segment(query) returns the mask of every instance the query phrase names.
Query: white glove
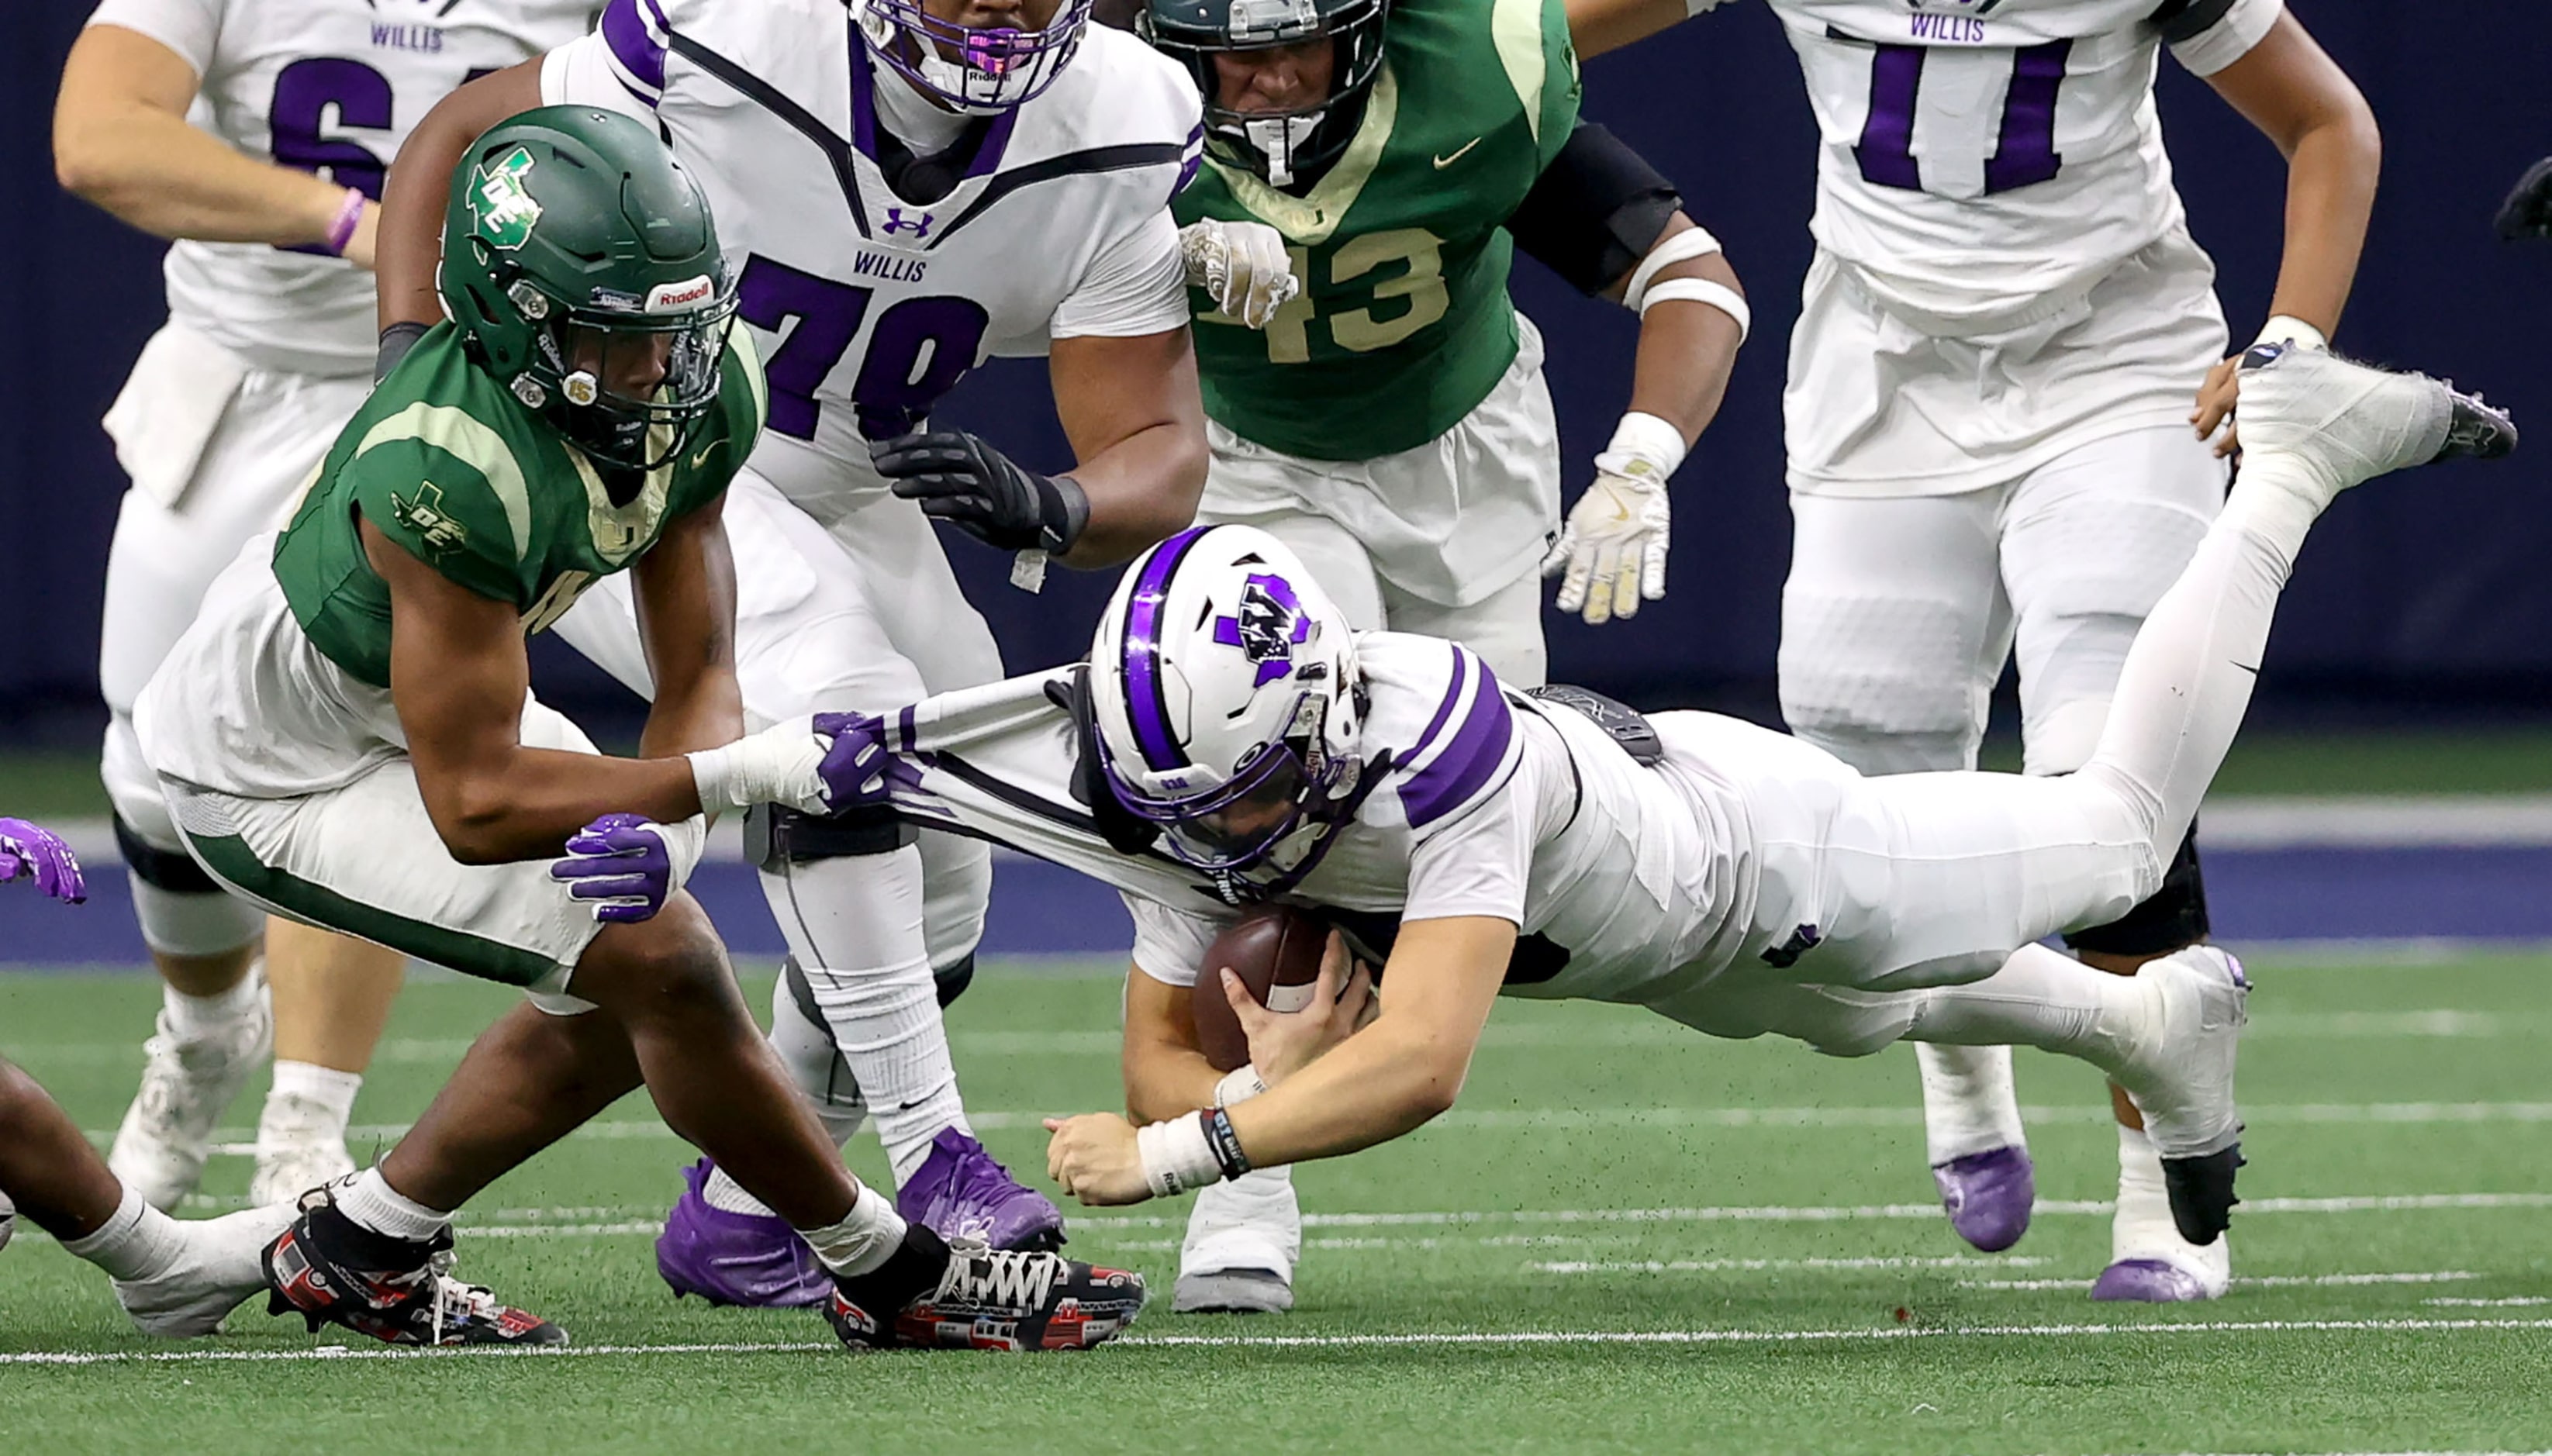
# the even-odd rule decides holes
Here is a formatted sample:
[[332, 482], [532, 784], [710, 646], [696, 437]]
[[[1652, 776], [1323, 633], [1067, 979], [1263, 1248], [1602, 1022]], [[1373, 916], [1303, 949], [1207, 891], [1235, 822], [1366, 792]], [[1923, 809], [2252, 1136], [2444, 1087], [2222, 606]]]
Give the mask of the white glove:
[[1625, 415], [1608, 450], [1596, 459], [1597, 476], [1569, 512], [1566, 524], [1542, 564], [1544, 576], [1564, 573], [1554, 604], [1562, 612], [1581, 612], [1589, 626], [1636, 615], [1642, 601], [1663, 597], [1671, 516], [1665, 483], [1686, 453], [1680, 431], [1656, 416], [1635, 413]]
[[709, 813], [773, 801], [811, 813], [827, 812], [826, 785], [821, 769], [833, 740], [815, 732], [810, 716], [788, 721], [716, 749], [691, 753], [689, 757], [703, 810]]
[[1180, 230], [1180, 252], [1188, 285], [1205, 289], [1222, 313], [1253, 329], [1264, 329], [1300, 290], [1282, 235], [1269, 225], [1253, 222], [1229, 222], [1206, 219]]

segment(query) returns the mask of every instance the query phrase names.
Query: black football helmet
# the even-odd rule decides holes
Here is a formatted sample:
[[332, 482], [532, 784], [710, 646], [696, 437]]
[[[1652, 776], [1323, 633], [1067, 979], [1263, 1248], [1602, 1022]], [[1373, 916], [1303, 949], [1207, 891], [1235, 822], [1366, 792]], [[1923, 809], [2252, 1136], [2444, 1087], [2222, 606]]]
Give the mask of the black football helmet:
[[[1380, 72], [1389, 0], [1148, 0], [1135, 18], [1135, 31], [1152, 47], [1189, 68], [1203, 94], [1208, 151], [1221, 162], [1246, 170], [1281, 188], [1316, 178], [1347, 149], [1363, 117], [1367, 97]], [[1243, 112], [1222, 107], [1214, 54], [1294, 46], [1326, 37], [1334, 39], [1336, 50], [1331, 94], [1317, 104], [1285, 112]]]

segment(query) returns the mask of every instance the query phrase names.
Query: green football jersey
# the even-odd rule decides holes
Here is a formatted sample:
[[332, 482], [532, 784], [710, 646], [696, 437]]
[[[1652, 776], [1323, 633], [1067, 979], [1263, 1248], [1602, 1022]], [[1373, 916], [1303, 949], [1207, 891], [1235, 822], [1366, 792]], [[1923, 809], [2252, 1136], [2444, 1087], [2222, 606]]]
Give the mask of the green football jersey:
[[528, 637], [552, 626], [593, 581], [626, 568], [655, 543], [665, 523], [719, 497], [756, 443], [766, 412], [763, 373], [746, 329], [730, 327], [718, 402], [688, 450], [649, 474], [627, 504], [613, 504], [595, 466], [467, 357], [459, 331], [447, 321], [430, 331], [372, 395], [340, 434], [275, 548], [272, 567], [294, 617], [320, 652], [361, 681], [388, 687], [391, 629], [389, 590], [367, 560], [356, 515], [461, 586], [516, 607]]
[[1398, 0], [1389, 13], [1382, 65], [1356, 136], [1324, 177], [1299, 198], [1212, 160], [1173, 205], [1182, 226], [1204, 218], [1264, 221], [1284, 234], [1303, 290], [1259, 333], [1217, 311], [1202, 290], [1191, 290], [1203, 393], [1210, 417], [1252, 442], [1286, 454], [1329, 460], [1365, 460], [1421, 446], [1456, 424], [1485, 398], [1517, 356], [1520, 335], [1507, 287], [1514, 243], [1503, 227], [1574, 128], [1581, 90], [1561, 0]]

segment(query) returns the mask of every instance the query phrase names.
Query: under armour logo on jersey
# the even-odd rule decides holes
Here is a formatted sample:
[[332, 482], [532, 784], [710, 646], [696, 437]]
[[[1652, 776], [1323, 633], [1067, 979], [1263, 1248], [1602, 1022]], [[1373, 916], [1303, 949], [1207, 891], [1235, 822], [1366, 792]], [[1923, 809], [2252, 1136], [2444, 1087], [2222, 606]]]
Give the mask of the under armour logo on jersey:
[[904, 209], [900, 207], [889, 207], [879, 230], [886, 235], [908, 233], [917, 240], [926, 237], [935, 220], [932, 214], [925, 212], [920, 213], [917, 218], [906, 218]]
[[1309, 641], [1313, 620], [1303, 611], [1291, 584], [1275, 574], [1252, 574], [1247, 578], [1234, 615], [1216, 619], [1214, 639], [1218, 644], [1239, 648], [1247, 660], [1257, 666], [1253, 686], [1263, 685], [1286, 676], [1293, 668], [1293, 648]]

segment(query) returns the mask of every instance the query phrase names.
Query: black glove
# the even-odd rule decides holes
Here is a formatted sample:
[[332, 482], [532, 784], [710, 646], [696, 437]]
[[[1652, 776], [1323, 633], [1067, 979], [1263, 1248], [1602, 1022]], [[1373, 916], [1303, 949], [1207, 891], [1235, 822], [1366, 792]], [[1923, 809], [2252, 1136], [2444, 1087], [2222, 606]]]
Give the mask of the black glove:
[[2526, 238], [2552, 238], [2552, 157], [2546, 157], [2529, 167], [2502, 202], [2496, 219], [2497, 230], [2502, 239], [2513, 241]]
[[1041, 550], [1056, 556], [1068, 551], [1087, 525], [1089, 506], [1081, 487], [1068, 476], [1049, 477], [1021, 468], [985, 441], [963, 431], [931, 431], [903, 437], [873, 448], [873, 462], [899, 497], [919, 501], [924, 514], [950, 523], [998, 549], [1008, 551]]
[[376, 383], [385, 378], [423, 336], [429, 331], [425, 324], [399, 321], [380, 331], [373, 375]]

